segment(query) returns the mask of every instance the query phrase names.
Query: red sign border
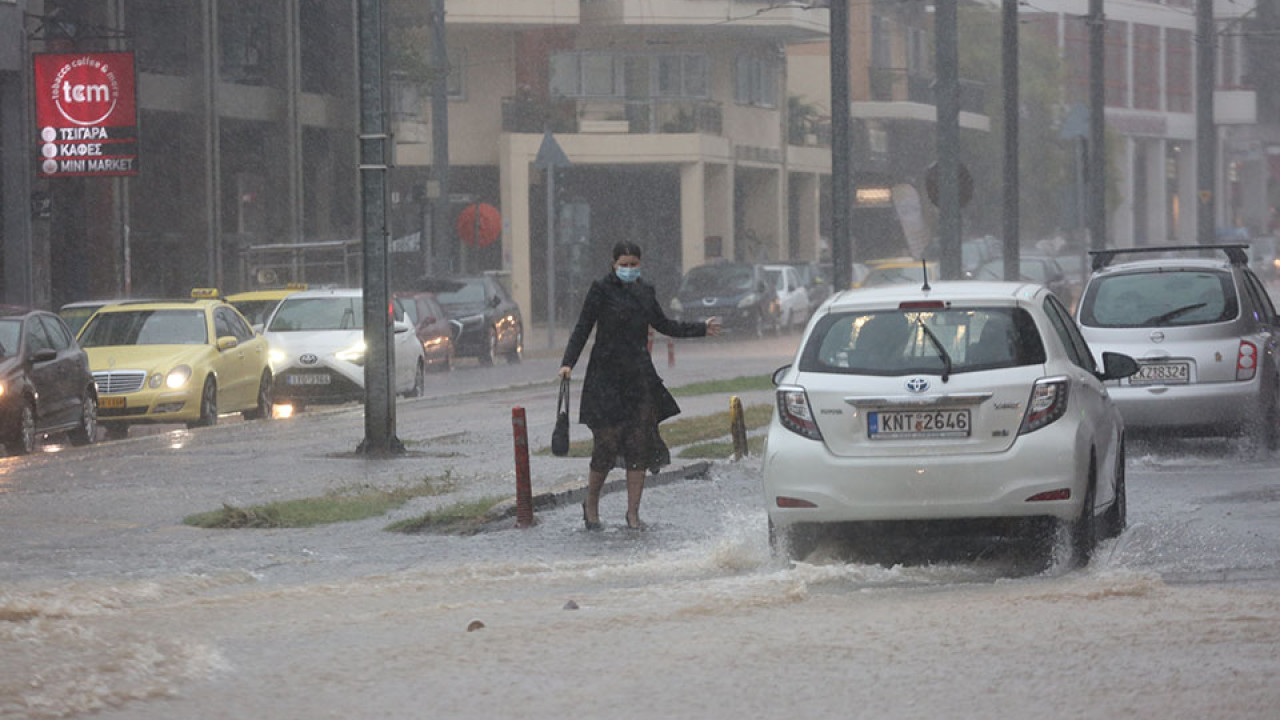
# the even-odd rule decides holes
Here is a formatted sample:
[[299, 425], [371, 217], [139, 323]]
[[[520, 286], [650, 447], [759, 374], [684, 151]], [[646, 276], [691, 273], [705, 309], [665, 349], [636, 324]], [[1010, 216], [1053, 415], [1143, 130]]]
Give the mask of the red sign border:
[[[32, 53], [33, 125], [35, 135], [37, 177], [43, 179], [82, 177], [130, 177], [139, 175], [139, 132], [138, 74], [135, 51], [130, 50], [117, 51], [49, 52]], [[66, 58], [62, 63], [68, 63], [76, 59], [87, 57], [104, 60], [112, 65], [120, 57], [128, 57], [129, 73], [120, 77], [128, 79], [129, 87], [121, 89], [121, 97], [130, 92], [129, 102], [132, 106], [131, 124], [111, 124], [77, 125], [69, 122], [56, 113], [43, 112], [39, 95], [47, 89], [37, 80], [42, 80], [41, 64], [55, 57]], [[44, 158], [39, 151], [44, 143], [38, 134], [46, 127], [58, 129], [74, 127], [95, 127], [114, 130], [131, 136], [134, 150], [131, 154], [117, 156], [131, 159], [131, 169], [127, 171], [95, 171], [46, 173], [42, 167]], [[114, 109], [108, 119], [117, 115], [120, 111]], [[49, 64], [61, 64], [56, 60]], [[52, 119], [56, 122], [41, 122]], [[45, 117], [51, 113], [54, 117]]]

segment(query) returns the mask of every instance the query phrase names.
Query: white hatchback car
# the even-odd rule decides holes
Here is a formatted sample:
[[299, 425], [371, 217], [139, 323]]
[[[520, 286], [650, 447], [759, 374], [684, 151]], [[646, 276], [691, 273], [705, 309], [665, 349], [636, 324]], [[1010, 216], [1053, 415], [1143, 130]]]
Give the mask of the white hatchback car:
[[827, 302], [809, 326], [793, 363], [775, 372], [776, 404], [765, 451], [763, 485], [772, 543], [798, 560], [810, 553], [820, 531], [860, 522], [859, 529], [918, 529], [913, 521], [945, 521], [949, 530], [1041, 540], [1057, 536], [1056, 527], [1068, 529], [1074, 562], [1086, 563], [1098, 536], [1119, 534], [1125, 525], [1124, 427], [1103, 383], [1136, 372], [1136, 362], [1121, 354], [1105, 353], [1102, 373], [1069, 313], [1057, 298], [1040, 285], [997, 282], [942, 282], [929, 289], [905, 285], [842, 292]]
[[[283, 299], [268, 319], [264, 332], [269, 348], [269, 358], [274, 378], [273, 390], [275, 403], [292, 405], [296, 409], [313, 402], [338, 402], [364, 399], [364, 367], [366, 351], [363, 328], [363, 295], [361, 289], [327, 289], [296, 292]], [[406, 318], [404, 307], [399, 300], [394, 300], [394, 390], [408, 397], [422, 396], [425, 386], [425, 363], [423, 347]]]

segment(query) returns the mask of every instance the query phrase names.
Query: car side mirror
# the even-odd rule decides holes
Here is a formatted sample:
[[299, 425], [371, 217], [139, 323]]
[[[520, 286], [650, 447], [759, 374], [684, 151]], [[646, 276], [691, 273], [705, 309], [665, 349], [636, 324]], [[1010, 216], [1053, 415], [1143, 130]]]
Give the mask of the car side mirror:
[[225, 351], [236, 348], [238, 345], [238, 341], [236, 337], [232, 336], [222, 336], [217, 338], [216, 344], [218, 351]]
[[776, 387], [780, 382], [783, 375], [792, 367], [788, 364], [777, 368], [771, 375], [771, 382]]
[[1102, 373], [1098, 376], [1100, 380], [1119, 380], [1134, 375], [1140, 369], [1137, 363], [1131, 356], [1113, 352], [1103, 352], [1102, 356], [1104, 369]]
[[489, 301], [488, 306], [494, 308], [498, 307], [502, 303], [501, 298], [497, 296], [493, 296]]
[[42, 348], [33, 352], [31, 356], [31, 362], [47, 362], [56, 359], [57, 352], [50, 348]]

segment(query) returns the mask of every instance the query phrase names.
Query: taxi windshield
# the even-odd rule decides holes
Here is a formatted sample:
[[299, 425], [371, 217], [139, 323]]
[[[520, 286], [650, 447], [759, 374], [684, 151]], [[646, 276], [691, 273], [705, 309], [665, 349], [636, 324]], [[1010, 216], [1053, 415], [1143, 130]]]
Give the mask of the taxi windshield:
[[97, 313], [83, 330], [79, 340], [82, 347], [97, 347], [131, 345], [159, 345], [172, 344], [195, 345], [208, 343], [207, 321], [203, 310], [153, 310], [140, 309], [120, 312]]

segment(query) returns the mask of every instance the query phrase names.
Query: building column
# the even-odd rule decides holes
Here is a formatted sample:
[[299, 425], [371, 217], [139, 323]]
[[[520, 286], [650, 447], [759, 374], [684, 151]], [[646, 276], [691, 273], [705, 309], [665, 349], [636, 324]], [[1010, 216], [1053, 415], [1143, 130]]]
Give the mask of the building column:
[[1167, 222], [1168, 215], [1166, 145], [1165, 139], [1160, 138], [1145, 140], [1146, 146], [1145, 159], [1147, 183], [1146, 206], [1138, 211], [1146, 213], [1147, 244], [1152, 245], [1167, 244], [1171, 238]]
[[796, 219], [795, 234], [791, 248], [796, 259], [817, 261], [820, 251], [818, 238], [820, 225], [820, 176], [815, 173], [796, 173], [791, 175], [792, 198], [795, 202], [790, 205], [790, 212]]
[[685, 273], [691, 268], [703, 263], [705, 255], [705, 240], [707, 233], [706, 210], [706, 167], [702, 161], [681, 164], [680, 168], [681, 216], [681, 268]]
[[1117, 164], [1120, 169], [1119, 185], [1121, 196], [1121, 202], [1108, 221], [1108, 244], [1117, 247], [1128, 247], [1134, 245], [1135, 181], [1135, 147], [1137, 139], [1132, 136], [1124, 135], [1122, 149]]
[[[510, 272], [512, 294], [524, 317], [531, 318], [533, 313], [529, 193], [530, 189], [530, 163], [536, 155], [536, 146], [523, 141], [525, 136], [504, 134], [501, 140], [499, 167], [500, 200], [502, 217], [503, 269]], [[535, 142], [541, 138], [534, 135]]]
[[[730, 164], [704, 166], [706, 189], [704, 197], [704, 220], [706, 236], [720, 238], [721, 253], [720, 258], [732, 260], [735, 256], [735, 223], [733, 197], [734, 193], [734, 165]], [[705, 244], [702, 252], [697, 255], [696, 265], [715, 259], [705, 257]], [[691, 266], [687, 266], [683, 269], [687, 271]]]
[[1176, 239], [1179, 244], [1195, 244], [1197, 235], [1197, 216], [1198, 208], [1195, 151], [1193, 142], [1184, 142], [1180, 146], [1176, 161], [1177, 183], [1177, 197], [1179, 210]]

